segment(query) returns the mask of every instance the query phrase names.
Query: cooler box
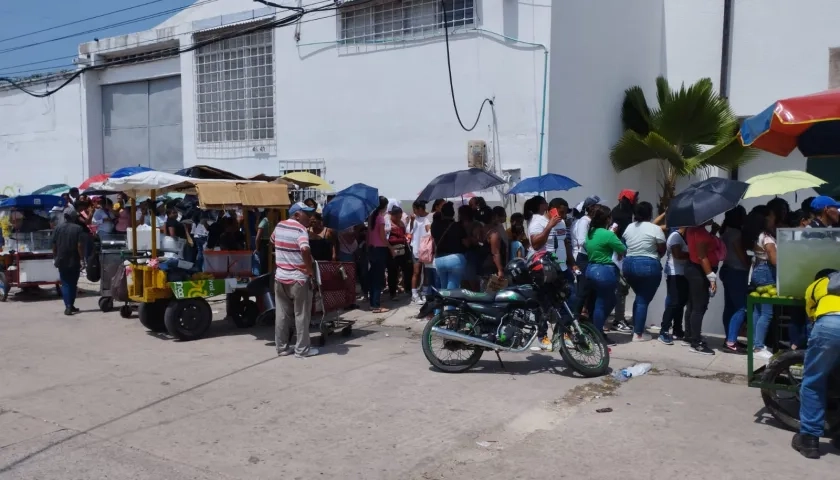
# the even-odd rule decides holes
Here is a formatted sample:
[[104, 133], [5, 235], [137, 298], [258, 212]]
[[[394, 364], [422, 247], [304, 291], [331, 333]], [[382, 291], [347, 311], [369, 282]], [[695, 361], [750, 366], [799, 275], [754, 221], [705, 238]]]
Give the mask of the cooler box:
[[26, 283], [47, 282], [51, 283], [60, 282], [58, 270], [54, 265], [54, 259], [36, 259], [26, 260], [22, 259], [19, 263], [19, 283]]
[[[137, 233], [137, 251], [148, 251], [152, 249], [152, 229], [147, 227], [148, 228], [138, 228]], [[126, 231], [126, 238], [128, 250], [134, 250], [133, 241], [133, 237], [132, 232], [133, 230], [130, 226]], [[157, 245], [159, 249], [163, 241], [163, 234], [158, 230], [154, 230], [157, 234]]]
[[204, 272], [211, 273], [218, 277], [252, 277], [251, 262], [252, 252], [248, 251], [230, 251], [204, 250]]

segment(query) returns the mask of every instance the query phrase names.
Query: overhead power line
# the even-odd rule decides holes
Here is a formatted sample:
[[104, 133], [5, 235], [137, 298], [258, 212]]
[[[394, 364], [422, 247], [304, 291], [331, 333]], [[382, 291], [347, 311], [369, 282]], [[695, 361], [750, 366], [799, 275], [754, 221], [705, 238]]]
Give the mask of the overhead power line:
[[0, 39], [0, 43], [18, 39], [58, 29], [69, 26], [78, 24], [124, 12], [161, 2], [165, 0], [152, 0], [147, 2], [116, 10], [93, 16], [38, 30], [13, 36]]
[[[296, 24], [307, 14], [317, 12], [338, 10], [341, 5], [334, 4], [299, 11], [282, 18], [248, 28], [210, 38], [193, 44], [188, 47], [180, 49], [173, 48], [173, 55], [189, 52], [220, 41], [247, 35], [260, 31], [284, 27]], [[33, 92], [20, 85], [19, 81], [6, 77], [0, 77], [0, 83], [7, 83], [29, 95], [36, 98], [45, 98], [54, 94], [64, 88], [86, 71], [100, 69], [110, 66], [115, 66], [131, 62], [135, 59], [127, 58], [100, 65], [89, 66], [78, 70], [68, 77], [54, 89], [41, 92]], [[375, 0], [361, 0], [355, 4], [362, 5]]]

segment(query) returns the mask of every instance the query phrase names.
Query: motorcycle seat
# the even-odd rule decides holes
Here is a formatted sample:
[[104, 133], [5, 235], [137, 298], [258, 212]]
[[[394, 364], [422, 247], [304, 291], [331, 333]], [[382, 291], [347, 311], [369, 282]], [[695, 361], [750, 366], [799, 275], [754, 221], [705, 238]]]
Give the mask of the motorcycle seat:
[[456, 289], [452, 290], [444, 290], [440, 291], [441, 296], [448, 298], [467, 301], [467, 302], [480, 303], [493, 303], [495, 300], [495, 294], [493, 293], [474, 292], [466, 289]]

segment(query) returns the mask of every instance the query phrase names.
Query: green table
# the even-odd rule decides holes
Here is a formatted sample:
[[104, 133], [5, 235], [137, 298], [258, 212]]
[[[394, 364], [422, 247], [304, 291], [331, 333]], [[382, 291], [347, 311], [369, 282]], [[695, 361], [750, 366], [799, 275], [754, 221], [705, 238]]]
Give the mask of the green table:
[[770, 297], [748, 296], [746, 307], [747, 338], [748, 342], [747, 355], [748, 362], [747, 369], [748, 385], [752, 387], [773, 390], [799, 391], [796, 386], [791, 386], [772, 384], [766, 384], [757, 379], [765, 367], [762, 366], [759, 370], [754, 370], [754, 323], [753, 306], [761, 304], [768, 304], [776, 306], [804, 307], [805, 303], [804, 299], [775, 297]]

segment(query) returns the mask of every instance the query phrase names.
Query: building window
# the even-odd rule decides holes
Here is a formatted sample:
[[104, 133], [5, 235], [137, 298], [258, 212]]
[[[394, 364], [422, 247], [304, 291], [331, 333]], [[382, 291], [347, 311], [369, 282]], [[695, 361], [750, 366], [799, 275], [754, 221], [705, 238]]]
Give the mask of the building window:
[[475, 24], [475, 0], [446, 0], [446, 19], [444, 19], [444, 10], [440, 0], [385, 0], [371, 5], [349, 6], [342, 9], [339, 18], [340, 41], [345, 44], [387, 42], [420, 38], [435, 34], [443, 28], [444, 24], [451, 29]]
[[[268, 29], [211, 43], [196, 50], [194, 55], [196, 94], [196, 138], [199, 143], [247, 142], [273, 140], [275, 136], [274, 126], [273, 29]], [[196, 35], [195, 41], [199, 42], [225, 34], [225, 31], [216, 30]]]

